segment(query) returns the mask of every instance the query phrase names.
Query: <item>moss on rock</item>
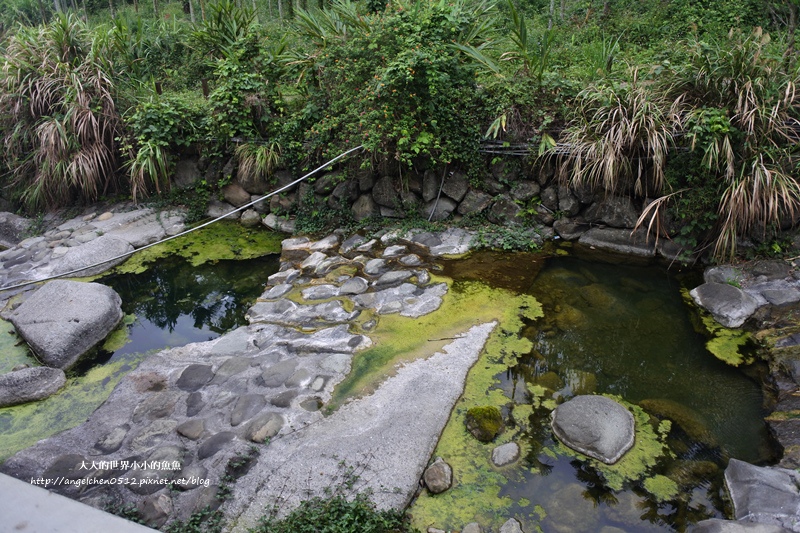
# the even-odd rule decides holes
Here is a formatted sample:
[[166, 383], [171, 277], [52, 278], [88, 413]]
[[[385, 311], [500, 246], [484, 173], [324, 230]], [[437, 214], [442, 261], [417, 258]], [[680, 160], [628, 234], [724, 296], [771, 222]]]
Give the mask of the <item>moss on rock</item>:
[[491, 405], [489, 406], [478, 406], [468, 409], [465, 418], [465, 423], [468, 430], [475, 438], [482, 442], [491, 442], [503, 431], [504, 427], [503, 417], [498, 407]]

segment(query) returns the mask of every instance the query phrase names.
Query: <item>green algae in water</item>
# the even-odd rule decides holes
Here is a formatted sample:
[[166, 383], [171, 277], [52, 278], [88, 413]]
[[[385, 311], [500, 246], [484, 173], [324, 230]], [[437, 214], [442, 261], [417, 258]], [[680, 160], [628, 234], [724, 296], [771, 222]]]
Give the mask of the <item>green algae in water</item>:
[[14, 326], [6, 320], [0, 319], [0, 355], [0, 374], [11, 372], [14, 367], [21, 364], [33, 365], [39, 365], [31, 355], [27, 345], [16, 333]]
[[0, 409], [0, 462], [4, 461], [13, 454], [34, 444], [40, 439], [74, 427], [85, 421], [97, 407], [102, 404], [122, 377], [137, 366], [144, 358], [145, 354], [130, 354], [115, 361], [90, 369], [85, 375], [69, 378], [64, 388], [56, 394], [40, 401]]
[[725, 363], [733, 366], [745, 365], [753, 363], [752, 347], [754, 343], [752, 336], [749, 332], [738, 329], [727, 328], [718, 323], [710, 313], [696, 306], [687, 289], [683, 288], [681, 292], [682, 298], [695, 309], [699, 319], [699, 323], [695, 322], [695, 328], [707, 337], [706, 347], [710, 353]]
[[246, 228], [234, 221], [221, 221], [184, 236], [135, 253], [131, 258], [114, 269], [111, 273], [122, 274], [143, 272], [159, 259], [170, 256], [180, 256], [189, 261], [192, 266], [198, 266], [208, 262], [223, 260], [236, 260], [257, 258], [266, 255], [280, 253], [283, 236], [260, 228]]
[[[523, 295], [517, 296], [507, 291], [494, 289], [478, 282], [450, 283], [450, 290], [444, 295], [442, 305], [436, 312], [414, 319], [397, 315], [386, 315], [378, 317], [378, 326], [369, 334], [376, 345], [355, 355], [350, 373], [335, 389], [328, 409], [333, 409], [349, 398], [369, 393], [388, 375], [392, 374], [394, 367], [399, 363], [431, 355], [449, 342], [458, 334], [477, 324], [500, 320], [499, 330], [519, 331], [524, 317], [530, 319], [541, 316], [541, 307], [533, 297]], [[507, 332], [495, 356], [497, 360], [503, 360], [509, 365], [520, 352], [530, 351], [532, 344], [527, 340]], [[361, 321], [371, 318], [370, 313], [362, 313]], [[435, 278], [433, 282], [450, 282], [445, 278]], [[497, 344], [493, 335], [487, 344]]]

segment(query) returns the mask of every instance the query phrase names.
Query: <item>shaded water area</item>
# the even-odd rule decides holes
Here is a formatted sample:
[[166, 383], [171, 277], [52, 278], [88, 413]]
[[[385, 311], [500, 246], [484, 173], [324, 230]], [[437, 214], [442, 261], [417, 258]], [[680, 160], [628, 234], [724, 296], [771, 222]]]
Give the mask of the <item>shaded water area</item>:
[[[763, 417], [767, 415], [755, 368], [737, 369], [717, 360], [705, 347], [706, 338], [693, 327], [690, 308], [682, 299], [680, 277], [659, 266], [641, 267], [582, 260], [575, 257], [517, 257], [492, 253], [474, 255], [470, 260], [449, 262], [444, 273], [454, 279], [453, 289], [476, 280], [533, 296], [542, 304], [544, 317], [526, 323], [521, 335], [530, 341], [530, 352], [517, 354], [505, 372], [496, 375], [494, 388], [502, 390], [505, 403], [502, 407], [508, 428], [493, 444], [486, 445], [466, 464], [454, 465], [456, 481], [490, 480], [486, 487], [460, 487], [464, 500], [435, 503], [436, 496], [419, 498], [420, 513], [441, 529], [459, 529], [472, 520], [496, 530], [510, 516], [518, 517], [526, 531], [564, 532], [631, 531], [680, 531], [705, 518], [724, 517], [727, 511], [723, 496], [722, 473], [730, 457], [761, 464], [775, 459]], [[651, 440], [643, 439], [637, 432], [637, 446], [653, 446], [653, 460], [638, 472], [608, 469], [569, 450], [555, 441], [549, 426], [552, 407], [578, 394], [608, 394], [625, 401], [640, 414], [636, 424], [650, 426]], [[496, 468], [487, 460], [493, 446], [506, 441], [515, 441], [522, 447], [522, 458], [511, 466]], [[505, 507], [500, 511], [485, 509], [480, 502], [490, 494]]]
[[[279, 263], [278, 254], [237, 260], [205, 258], [203, 263], [175, 255], [155, 258], [149, 269], [136, 268], [135, 273], [111, 274], [95, 281], [113, 287], [121, 296], [125, 322], [91, 357], [80, 362], [68, 374], [67, 385], [55, 395], [41, 401], [0, 409], [0, 461], [41, 439], [82, 423], [108, 396], [122, 377], [135, 368], [150, 353], [166, 348], [211, 340], [230, 330], [246, 324], [245, 311], [265, 289], [268, 276], [277, 271]], [[8, 363], [12, 366], [23, 362], [34, 363], [23, 346], [17, 346], [17, 351]], [[11, 331], [10, 324], [3, 323]]]

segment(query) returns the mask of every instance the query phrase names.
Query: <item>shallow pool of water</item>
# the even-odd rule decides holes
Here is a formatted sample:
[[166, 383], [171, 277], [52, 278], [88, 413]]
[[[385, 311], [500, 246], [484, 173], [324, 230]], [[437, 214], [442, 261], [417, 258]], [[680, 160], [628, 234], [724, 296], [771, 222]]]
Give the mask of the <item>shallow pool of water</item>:
[[[705, 349], [706, 338], [695, 330], [690, 319], [691, 308], [682, 300], [680, 279], [665, 268], [590, 262], [576, 258], [479, 254], [465, 261], [448, 263], [443, 271], [457, 282], [477, 279], [534, 296], [543, 305], [544, 317], [528, 323], [521, 333], [533, 345], [529, 353], [517, 354], [517, 362], [496, 377], [495, 388], [502, 389], [507, 403], [502, 406], [508, 426], [497, 442], [512, 440], [520, 443], [524, 456], [512, 466], [497, 469], [487, 461], [492, 444], [469, 466], [460, 478], [502, 480], [497, 487], [477, 485], [465, 491], [474, 501], [449, 502], [449, 506], [474, 506], [474, 512], [443, 513], [435, 527], [459, 529], [465, 516], [495, 529], [510, 516], [516, 516], [528, 531], [562, 532], [633, 531], [683, 531], [691, 524], [709, 517], [724, 517], [727, 511], [722, 489], [722, 473], [730, 457], [760, 464], [774, 459], [772, 445], [762, 418], [766, 415], [761, 388], [752, 371], [725, 365]], [[612, 489], [604, 473], [583, 457], [569, 452], [555, 441], [549, 426], [551, 407], [578, 394], [610, 394], [643, 408], [655, 426], [661, 420], [670, 420], [672, 425], [665, 439], [670, 451], [647, 468], [647, 476], [624, 482], [620, 488]], [[494, 491], [511, 504], [500, 514], [485, 513], [481, 508], [482, 491]], [[551, 406], [531, 408], [541, 390]], [[438, 497], [420, 498], [421, 505], [428, 505]], [[661, 482], [673, 490], [663, 490]]]

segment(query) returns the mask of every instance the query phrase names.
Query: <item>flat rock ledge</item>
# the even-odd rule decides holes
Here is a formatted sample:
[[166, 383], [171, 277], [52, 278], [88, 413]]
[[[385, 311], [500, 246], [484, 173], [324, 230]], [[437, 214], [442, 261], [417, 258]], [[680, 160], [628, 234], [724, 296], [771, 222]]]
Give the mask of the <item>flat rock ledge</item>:
[[753, 522], [761, 525], [783, 528], [790, 531], [800, 531], [800, 473], [794, 470], [775, 467], [760, 467], [735, 459], [731, 459], [725, 471], [725, 480], [727, 489], [734, 507], [734, 518], [741, 523]]
[[596, 395], [584, 395], [575, 397], [557, 407], [552, 416], [552, 428], [557, 438], [568, 447], [590, 457], [597, 459], [607, 464], [614, 464], [633, 446], [635, 434], [634, 420], [632, 414], [621, 404], [607, 397]]

